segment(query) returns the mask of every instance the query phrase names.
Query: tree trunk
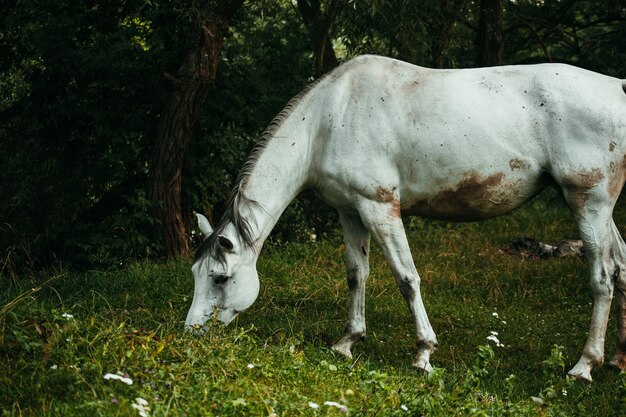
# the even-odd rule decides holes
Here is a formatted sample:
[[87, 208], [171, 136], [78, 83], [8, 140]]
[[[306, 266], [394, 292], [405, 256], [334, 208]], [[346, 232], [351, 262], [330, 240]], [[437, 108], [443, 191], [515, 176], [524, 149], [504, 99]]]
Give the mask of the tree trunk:
[[151, 199], [155, 204], [155, 216], [159, 222], [164, 254], [170, 258], [188, 254], [188, 241], [181, 211], [181, 198], [182, 168], [187, 147], [192, 135], [195, 124], [206, 100], [211, 86], [215, 80], [217, 68], [220, 58], [224, 36], [231, 18], [242, 4], [244, 0], [231, 0], [229, 1], [210, 1], [201, 9], [192, 11], [197, 14], [188, 36], [187, 50], [176, 77], [166, 75], [173, 82], [174, 90], [161, 115], [152, 158], [150, 185], [149, 191]]
[[451, 2], [450, 0], [440, 0], [439, 2], [442, 18], [440, 26], [435, 29], [436, 33], [432, 47], [432, 64], [434, 68], [443, 68], [445, 63], [446, 51], [449, 45], [454, 24], [458, 21], [462, 11], [466, 4], [467, 0], [456, 0]]
[[337, 11], [338, 0], [331, 0], [325, 12], [321, 10], [321, 4], [319, 0], [298, 0], [297, 3], [302, 18], [309, 31], [315, 62], [315, 76], [319, 77], [339, 64], [338, 63], [332, 44], [330, 36], [330, 29], [336, 15]]
[[481, 0], [480, 5], [480, 13], [478, 29], [475, 44], [477, 56], [477, 66], [491, 66], [502, 65], [504, 58], [503, 0]]

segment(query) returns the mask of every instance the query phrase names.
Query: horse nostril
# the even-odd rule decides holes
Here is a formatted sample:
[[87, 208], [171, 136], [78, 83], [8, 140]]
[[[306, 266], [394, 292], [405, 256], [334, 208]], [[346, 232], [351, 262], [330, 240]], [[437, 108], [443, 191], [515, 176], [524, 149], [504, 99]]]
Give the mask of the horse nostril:
[[230, 277], [226, 275], [217, 275], [215, 276], [214, 276], [213, 280], [215, 284], [220, 285], [226, 283], [227, 281]]

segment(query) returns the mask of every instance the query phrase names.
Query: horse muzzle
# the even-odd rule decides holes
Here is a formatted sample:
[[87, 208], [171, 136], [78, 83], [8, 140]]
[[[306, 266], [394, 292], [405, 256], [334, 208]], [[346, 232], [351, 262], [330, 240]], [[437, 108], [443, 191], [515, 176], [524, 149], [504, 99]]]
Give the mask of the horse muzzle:
[[238, 315], [240, 312], [232, 308], [220, 309], [216, 306], [212, 306], [211, 308], [199, 310], [190, 309], [185, 322], [185, 329], [190, 332], [200, 334], [204, 333], [208, 330], [207, 321], [209, 320], [217, 314], [217, 319], [226, 325], [233, 321]]

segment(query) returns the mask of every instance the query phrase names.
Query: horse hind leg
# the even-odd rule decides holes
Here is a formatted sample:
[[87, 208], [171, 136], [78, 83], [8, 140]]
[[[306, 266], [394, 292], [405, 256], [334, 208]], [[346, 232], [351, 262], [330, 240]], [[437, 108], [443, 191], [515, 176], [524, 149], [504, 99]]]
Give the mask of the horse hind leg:
[[569, 375], [583, 380], [592, 381], [591, 370], [604, 362], [604, 348], [607, 325], [614, 288], [615, 276], [620, 274], [620, 264], [616, 262], [614, 250], [616, 244], [614, 234], [614, 227], [612, 219], [612, 208], [615, 201], [606, 191], [605, 184], [601, 183], [586, 187], [573, 187], [562, 190], [574, 214], [579, 227], [590, 269], [590, 281], [593, 298], [593, 307], [589, 333], [581, 357], [575, 366], [569, 371]]
[[618, 304], [617, 319], [617, 352], [609, 363], [610, 366], [626, 371], [626, 246], [614, 222], [612, 225], [612, 236], [614, 244], [613, 249], [613, 255], [617, 266], [615, 280], [615, 287], [617, 291], [617, 300]]
[[354, 343], [365, 338], [366, 331], [365, 314], [365, 288], [366, 280], [369, 274], [370, 235], [359, 217], [340, 212], [340, 219], [344, 235], [345, 249], [345, 257], [348, 274], [347, 280], [349, 291], [349, 314], [344, 335], [331, 349], [347, 357], [352, 358], [351, 348]]

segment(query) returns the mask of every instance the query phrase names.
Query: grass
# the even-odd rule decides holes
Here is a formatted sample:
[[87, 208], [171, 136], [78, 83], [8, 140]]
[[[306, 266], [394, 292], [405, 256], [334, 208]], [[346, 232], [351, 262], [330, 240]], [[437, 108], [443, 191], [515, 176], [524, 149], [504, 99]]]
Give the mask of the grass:
[[[258, 266], [262, 282], [261, 294], [255, 305], [228, 328], [213, 322], [207, 335], [198, 338], [183, 331], [183, 323], [193, 290], [189, 260], [160, 263], [133, 263], [117, 270], [80, 272], [64, 269], [17, 277], [6, 272], [2, 278], [5, 289], [0, 296], [0, 407], [3, 416], [180, 416], [324, 416], [328, 415], [399, 416], [598, 416], [626, 415], [626, 376], [603, 368], [595, 371], [592, 385], [566, 379], [565, 372], [576, 362], [585, 340], [591, 311], [591, 299], [585, 262], [577, 258], [539, 260], [508, 255], [501, 248], [524, 235], [546, 241], [578, 236], [569, 212], [550, 194], [511, 215], [481, 223], [447, 224], [413, 219], [407, 226], [422, 280], [422, 293], [440, 344], [431, 361], [437, 370], [429, 376], [417, 373], [409, 366], [415, 353], [412, 322], [381, 253], [373, 249], [367, 294], [368, 338], [354, 347], [352, 362], [335, 355], [328, 347], [341, 336], [347, 315], [347, 294], [342, 242], [338, 236], [320, 243], [292, 244], [280, 247], [266, 245]], [[607, 338], [607, 357], [614, 352], [615, 321], [612, 317]], [[615, 218], [618, 226], [626, 225], [626, 210], [619, 203]], [[103, 378], [108, 373], [129, 377], [134, 384]], [[502, 348], [487, 340], [492, 331], [497, 331]], [[136, 401], [145, 398], [149, 411]]]

